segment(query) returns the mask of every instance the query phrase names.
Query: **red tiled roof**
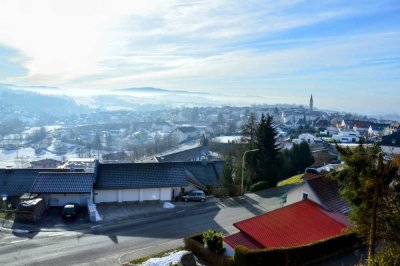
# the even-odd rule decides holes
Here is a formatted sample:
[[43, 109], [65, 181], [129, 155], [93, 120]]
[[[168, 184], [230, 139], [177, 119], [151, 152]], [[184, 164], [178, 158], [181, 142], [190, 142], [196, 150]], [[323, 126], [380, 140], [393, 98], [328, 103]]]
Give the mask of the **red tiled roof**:
[[245, 246], [250, 249], [259, 249], [264, 247], [258, 243], [254, 240], [242, 232], [239, 232], [228, 236], [224, 238], [224, 241], [233, 248], [234, 248], [238, 245], [242, 245]]
[[266, 248], [291, 247], [305, 245], [324, 239], [340, 235], [342, 229], [346, 228], [346, 226], [328, 215], [326, 211], [319, 205], [309, 200], [304, 200], [278, 209], [250, 219], [235, 223], [234, 225], [245, 234]]

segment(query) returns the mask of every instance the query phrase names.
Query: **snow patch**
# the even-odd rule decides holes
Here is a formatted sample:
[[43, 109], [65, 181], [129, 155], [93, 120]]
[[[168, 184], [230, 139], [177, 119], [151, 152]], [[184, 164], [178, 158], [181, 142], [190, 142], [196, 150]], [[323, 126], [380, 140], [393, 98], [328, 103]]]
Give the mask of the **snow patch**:
[[188, 251], [184, 250], [182, 251], [180, 251], [172, 252], [165, 256], [161, 258], [152, 258], [141, 264], [143, 266], [169, 266], [172, 262], [172, 264], [176, 264], [179, 263], [181, 258], [184, 254], [189, 253]]
[[175, 208], [175, 205], [169, 202], [164, 202], [163, 208], [170, 209]]

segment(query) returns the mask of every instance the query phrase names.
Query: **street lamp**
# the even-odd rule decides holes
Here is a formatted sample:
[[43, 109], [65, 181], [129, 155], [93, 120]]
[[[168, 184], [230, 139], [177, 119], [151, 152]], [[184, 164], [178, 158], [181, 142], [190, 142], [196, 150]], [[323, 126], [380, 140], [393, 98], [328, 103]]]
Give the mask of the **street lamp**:
[[244, 172], [245, 162], [245, 158], [247, 153], [259, 151], [259, 149], [251, 149], [253, 150], [248, 150], [244, 152], [242, 160], [242, 172], [241, 189], [241, 195], [245, 194], [244, 193]]

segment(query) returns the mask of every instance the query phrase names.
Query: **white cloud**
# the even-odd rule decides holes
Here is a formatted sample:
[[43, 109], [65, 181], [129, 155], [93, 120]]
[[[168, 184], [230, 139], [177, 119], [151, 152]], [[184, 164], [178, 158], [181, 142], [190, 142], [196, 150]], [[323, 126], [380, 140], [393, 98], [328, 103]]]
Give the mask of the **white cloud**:
[[[239, 93], [262, 94], [277, 97], [283, 95], [292, 97], [306, 87], [315, 90], [327, 90], [327, 95], [339, 85], [339, 90], [360, 89], [364, 84], [367, 88], [379, 80], [397, 75], [399, 71], [382, 64], [371, 64], [382, 58], [398, 55], [399, 33], [395, 31], [390, 34], [389, 29], [353, 34], [338, 34], [333, 37], [325, 36], [323, 28], [312, 36], [278, 36], [282, 33], [304, 27], [321, 24], [337, 19], [383, 11], [386, 7], [372, 1], [365, 4], [348, 1], [326, 1], [315, 3], [299, 1], [267, 1], [263, 0], [241, 1], [220, 0], [198, 1], [142, 1], [128, 0], [122, 1], [108, 0], [62, 1], [50, 0], [30, 1], [0, 0], [0, 43], [18, 50], [24, 57], [23, 65], [28, 71], [27, 75], [5, 79], [0, 81], [22, 85], [47, 85], [79, 90], [93, 90], [140, 86], [154, 86], [202, 91], [216, 91]], [[361, 80], [369, 78], [368, 85]], [[388, 88], [394, 84], [387, 83]]]

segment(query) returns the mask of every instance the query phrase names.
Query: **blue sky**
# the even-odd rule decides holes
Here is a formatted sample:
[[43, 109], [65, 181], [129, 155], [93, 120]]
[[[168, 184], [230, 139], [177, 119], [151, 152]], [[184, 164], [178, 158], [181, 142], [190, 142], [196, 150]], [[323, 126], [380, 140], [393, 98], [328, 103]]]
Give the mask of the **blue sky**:
[[265, 97], [266, 103], [305, 103], [310, 94], [314, 94], [317, 107], [332, 108], [367, 113], [378, 113], [399, 112], [400, 100], [400, 1], [277, 1], [259, 0], [239, 1], [223, 0], [201, 1], [130, 1], [98, 0], [76, 1], [16, 1], [0, 0], [0, 83], [13, 84], [23, 86], [56, 86], [72, 93], [81, 92], [93, 93], [120, 88], [146, 86], [233, 95], [259, 95]]

